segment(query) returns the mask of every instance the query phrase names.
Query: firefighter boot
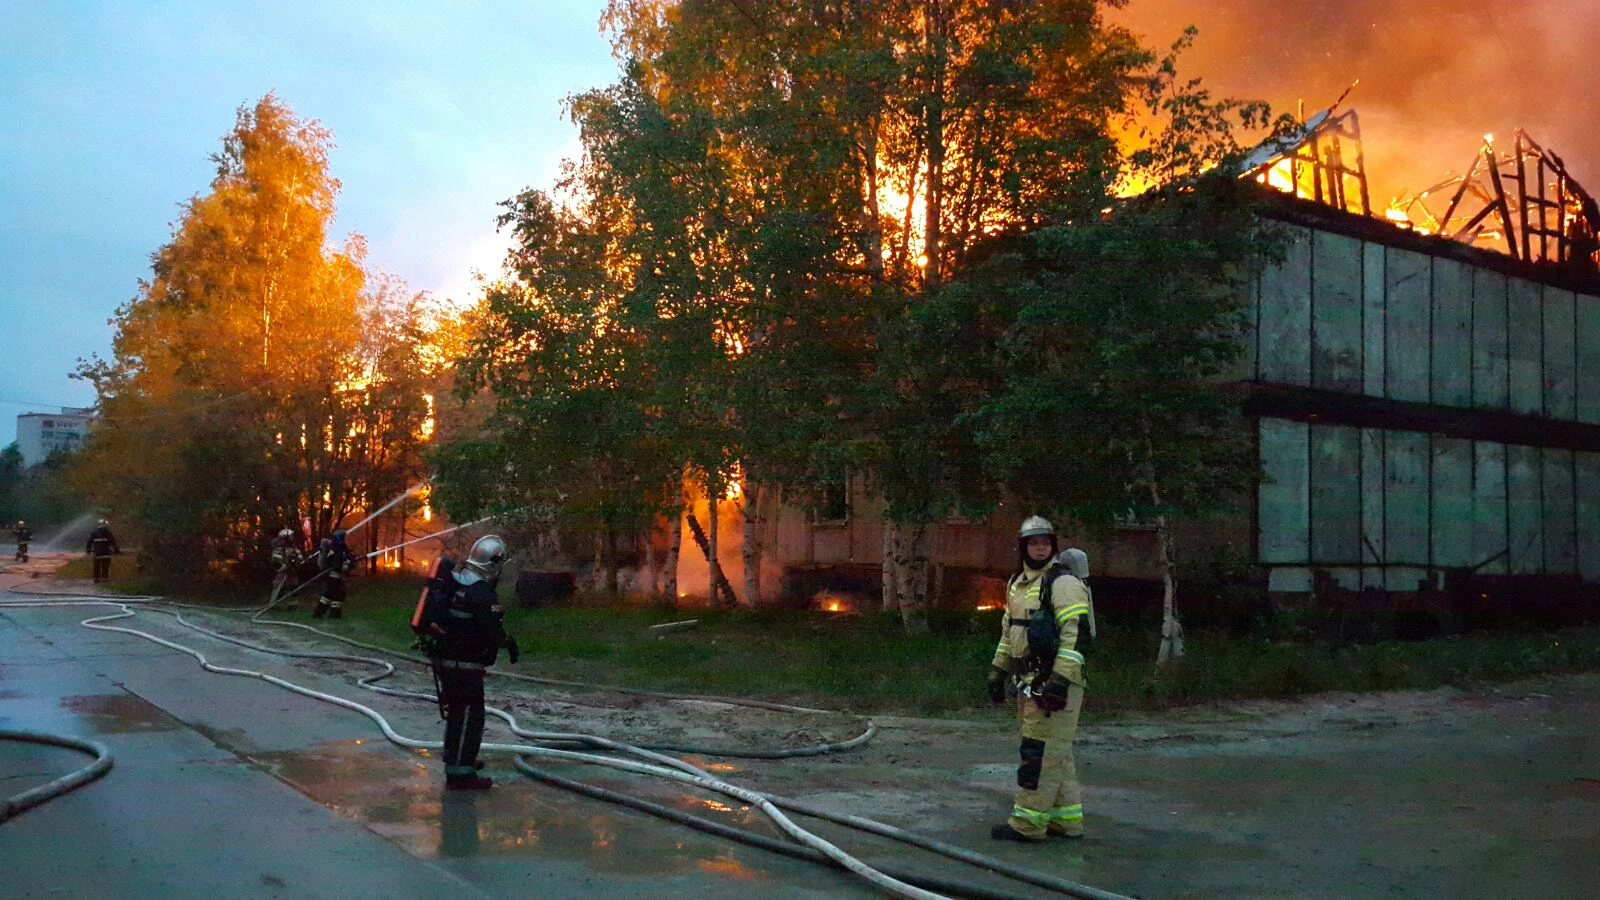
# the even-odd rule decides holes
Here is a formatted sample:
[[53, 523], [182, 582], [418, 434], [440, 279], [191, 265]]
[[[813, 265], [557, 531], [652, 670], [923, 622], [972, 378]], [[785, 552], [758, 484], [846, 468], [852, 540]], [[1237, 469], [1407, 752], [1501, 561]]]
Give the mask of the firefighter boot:
[[343, 602], [335, 602], [330, 605], [330, 609], [328, 615], [329, 619], [342, 619]]
[[1032, 836], [1016, 831], [1008, 821], [992, 826], [990, 834], [992, 839], [1031, 844], [1044, 843], [1046, 839], [1044, 836]]
[[474, 773], [470, 774], [449, 775], [446, 779], [446, 790], [468, 790], [483, 791], [490, 790], [493, 785], [493, 779]]
[[326, 597], [319, 598], [312, 614], [313, 618], [320, 619], [324, 617], [329, 612], [330, 606], [330, 602]]

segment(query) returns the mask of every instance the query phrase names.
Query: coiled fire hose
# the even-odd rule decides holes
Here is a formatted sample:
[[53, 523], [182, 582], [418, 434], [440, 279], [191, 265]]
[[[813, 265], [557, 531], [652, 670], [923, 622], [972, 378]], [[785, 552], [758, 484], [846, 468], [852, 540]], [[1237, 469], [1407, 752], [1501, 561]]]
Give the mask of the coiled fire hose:
[[[832, 844], [800, 828], [779, 811], [780, 807], [906, 842], [988, 870], [1072, 896], [1118, 900], [1119, 895], [1011, 865], [992, 858], [861, 817], [839, 815], [793, 799], [766, 795], [718, 780], [695, 766], [651, 750], [591, 735], [526, 731], [507, 712], [487, 706], [485, 711], [501, 719], [518, 736], [545, 743], [541, 746], [484, 743], [483, 749], [516, 754], [515, 766], [525, 774], [567, 789], [610, 800], [616, 793], [542, 772], [525, 761], [530, 756], [602, 766], [664, 778], [730, 796], [757, 807], [802, 846], [783, 845], [803, 857], [849, 870], [883, 890], [903, 896], [934, 897], [924, 886], [961, 896], [1004, 896], [984, 887], [895, 870], [893, 874], [861, 863]], [[257, 678], [306, 696], [359, 712], [374, 721], [392, 743], [411, 749], [438, 749], [439, 742], [420, 741], [397, 734], [381, 714], [356, 702], [316, 691], [268, 674], [213, 665], [199, 651], [135, 629], [103, 624], [136, 615], [126, 604], [162, 602], [151, 598], [132, 598], [4, 603], [0, 607], [114, 605], [122, 612], [83, 620], [80, 624], [93, 629], [131, 634], [195, 657], [206, 671]], [[270, 654], [301, 658], [333, 659], [379, 666], [383, 671], [358, 679], [359, 686], [386, 694], [434, 702], [435, 695], [387, 688], [374, 683], [395, 673], [393, 665], [383, 660], [344, 654], [280, 650], [209, 630], [157, 605], [143, 607], [173, 615], [180, 625], [212, 638]], [[772, 840], [631, 797], [627, 805], [653, 814], [674, 813], [666, 818], [759, 846], [768, 846]], [[637, 756], [650, 762], [644, 764], [549, 747], [553, 743], [584, 746]], [[258, 619], [265, 607], [254, 618], [262, 624], [288, 624], [361, 646], [370, 646], [297, 623], [281, 623]]]

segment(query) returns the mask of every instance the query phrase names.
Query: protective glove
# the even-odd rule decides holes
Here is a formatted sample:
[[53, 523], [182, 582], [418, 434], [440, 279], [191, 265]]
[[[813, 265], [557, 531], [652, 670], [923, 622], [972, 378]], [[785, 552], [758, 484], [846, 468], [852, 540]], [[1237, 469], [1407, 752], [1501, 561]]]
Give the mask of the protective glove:
[[1070, 681], [1058, 674], [1052, 674], [1046, 681], [1042, 689], [1034, 694], [1035, 701], [1040, 708], [1047, 712], [1053, 712], [1060, 711], [1066, 708]]
[[997, 666], [990, 666], [987, 678], [987, 690], [990, 701], [996, 705], [1004, 704], [1006, 700], [1006, 682], [1010, 674]]
[[509, 662], [514, 665], [519, 661], [520, 655], [520, 648], [514, 637], [507, 636], [504, 647], [505, 646]]

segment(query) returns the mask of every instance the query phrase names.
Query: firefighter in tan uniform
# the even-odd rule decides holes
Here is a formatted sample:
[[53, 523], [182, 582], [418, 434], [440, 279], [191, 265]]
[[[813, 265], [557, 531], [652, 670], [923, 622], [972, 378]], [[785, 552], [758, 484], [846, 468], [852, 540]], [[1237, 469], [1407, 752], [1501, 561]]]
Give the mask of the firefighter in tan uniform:
[[[1087, 558], [1079, 550], [1062, 554], [1064, 564], [1055, 564], [1056, 536], [1050, 522], [1032, 515], [1019, 528], [1019, 570], [1008, 583], [1006, 608], [1000, 638], [988, 677], [989, 698], [997, 704], [1005, 703], [1008, 683], [1016, 686], [1021, 737], [1018, 788], [1009, 820], [991, 829], [993, 839], [1040, 843], [1050, 835], [1081, 839], [1084, 833], [1081, 796], [1072, 749], [1084, 696], [1084, 658], [1076, 648], [1080, 618], [1092, 617], [1090, 593], [1084, 581], [1069, 569], [1070, 562], [1083, 561], [1078, 573], [1087, 576]], [[1060, 634], [1057, 647], [1030, 648], [1029, 635], [1048, 636], [1044, 619], [1034, 619], [1047, 578], [1049, 583], [1048, 600], [1054, 614], [1046, 617]]]

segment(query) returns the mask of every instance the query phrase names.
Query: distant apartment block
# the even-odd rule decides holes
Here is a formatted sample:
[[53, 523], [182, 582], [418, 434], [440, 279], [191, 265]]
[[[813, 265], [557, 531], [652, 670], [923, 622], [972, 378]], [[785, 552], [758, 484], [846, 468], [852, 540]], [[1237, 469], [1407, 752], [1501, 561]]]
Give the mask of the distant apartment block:
[[31, 466], [42, 462], [54, 452], [73, 452], [79, 449], [87, 436], [92, 418], [92, 410], [79, 408], [64, 407], [60, 413], [26, 413], [17, 416], [17, 443], [25, 465]]

